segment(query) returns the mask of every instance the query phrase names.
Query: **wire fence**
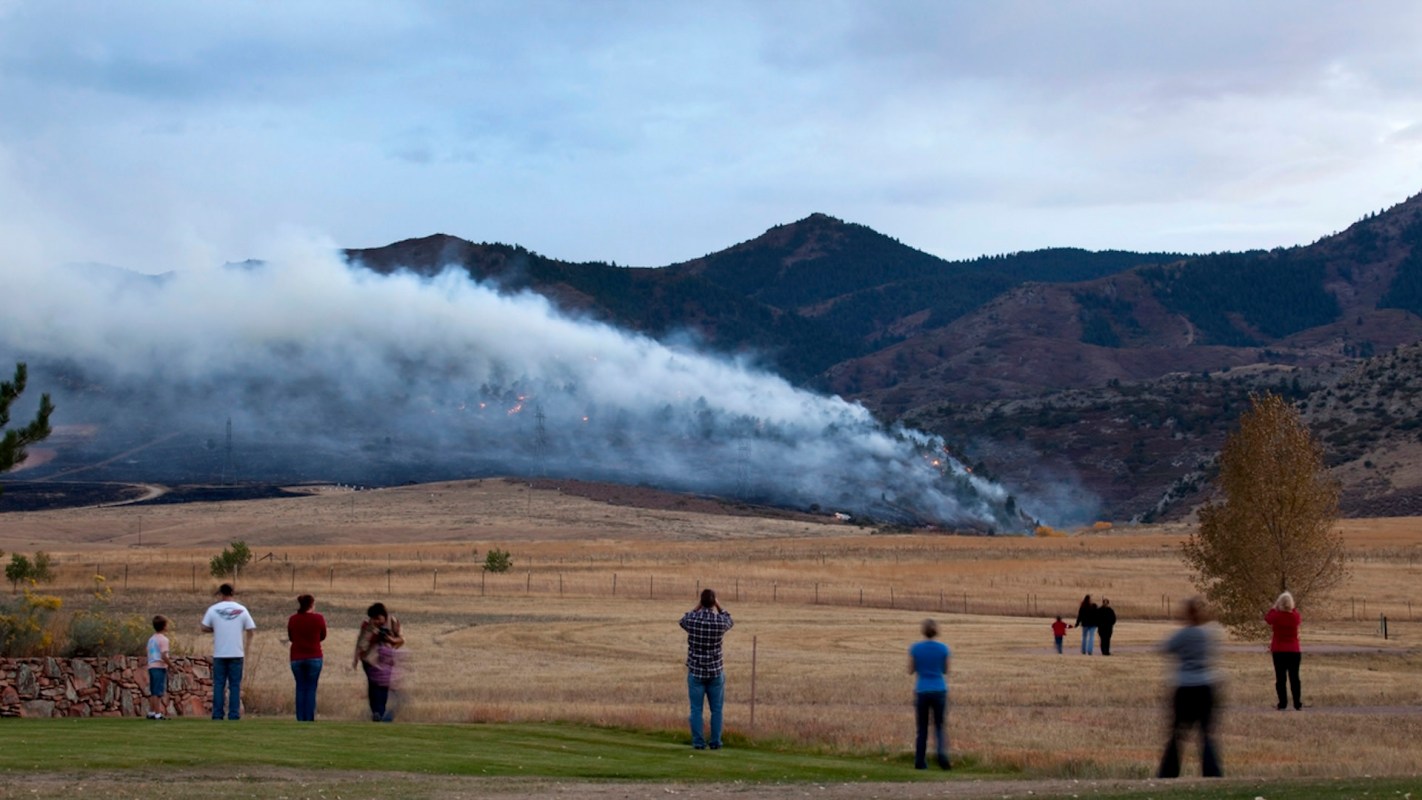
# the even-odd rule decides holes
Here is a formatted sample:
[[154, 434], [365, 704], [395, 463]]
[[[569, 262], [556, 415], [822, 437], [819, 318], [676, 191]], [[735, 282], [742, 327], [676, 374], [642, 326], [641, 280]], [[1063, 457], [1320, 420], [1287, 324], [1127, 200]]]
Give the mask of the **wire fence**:
[[[244, 592], [294, 596], [298, 593], [358, 593], [399, 597], [435, 595], [498, 598], [529, 597], [586, 600], [643, 600], [694, 599], [704, 587], [714, 587], [724, 602], [913, 610], [920, 612], [1051, 618], [1059, 614], [1073, 622], [1082, 594], [1076, 585], [1041, 587], [1042, 591], [956, 586], [945, 580], [942, 586], [899, 585], [881, 580], [858, 582], [822, 580], [811, 577], [768, 578], [710, 574], [702, 578], [660, 573], [636, 565], [631, 569], [541, 567], [492, 573], [465, 557], [463, 561], [430, 557], [415, 563], [361, 557], [332, 563], [311, 559], [258, 561], [230, 580]], [[114, 592], [184, 592], [210, 594], [216, 582], [206, 562], [151, 559], [139, 562], [71, 562], [57, 567], [46, 590], [80, 592], [94, 588], [97, 575]], [[1354, 595], [1333, 598], [1326, 606], [1311, 608], [1310, 615], [1319, 619], [1392, 622], [1391, 636], [1396, 637], [1399, 623], [1414, 620], [1414, 602], [1404, 598]], [[1111, 606], [1120, 619], [1164, 620], [1173, 618], [1187, 593], [1140, 594], [1117, 590], [1110, 593]]]

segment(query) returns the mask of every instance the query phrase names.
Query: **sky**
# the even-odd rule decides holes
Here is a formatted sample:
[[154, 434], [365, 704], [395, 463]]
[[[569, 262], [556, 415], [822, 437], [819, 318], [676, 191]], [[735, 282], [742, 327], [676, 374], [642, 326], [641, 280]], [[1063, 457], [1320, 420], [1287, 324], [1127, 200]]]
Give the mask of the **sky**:
[[151, 273], [258, 257], [294, 235], [340, 247], [367, 247], [442, 232], [473, 240], [519, 244], [553, 258], [658, 267], [704, 255], [818, 211], [866, 225], [935, 255], [953, 259], [1055, 246], [1199, 252], [1306, 244], [1422, 190], [1422, 4], [1401, 2], [1047, 2], [767, 0], [673, 3], [603, 0], [460, 2], [289, 0], [279, 3], [0, 1], [0, 270], [99, 261]]

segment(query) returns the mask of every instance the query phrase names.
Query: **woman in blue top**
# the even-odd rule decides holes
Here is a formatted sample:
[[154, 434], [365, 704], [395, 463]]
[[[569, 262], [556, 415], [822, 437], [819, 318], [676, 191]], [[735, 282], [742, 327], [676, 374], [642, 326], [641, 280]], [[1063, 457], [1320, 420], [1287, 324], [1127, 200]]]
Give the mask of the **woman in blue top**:
[[936, 640], [939, 626], [933, 619], [925, 619], [921, 627], [924, 640], [909, 647], [908, 673], [916, 675], [915, 696], [916, 729], [915, 750], [915, 769], [927, 769], [926, 752], [928, 722], [931, 715], [933, 722], [938, 764], [943, 770], [951, 769], [945, 732], [945, 721], [947, 706], [947, 677], [949, 670], [950, 648], [945, 644]]

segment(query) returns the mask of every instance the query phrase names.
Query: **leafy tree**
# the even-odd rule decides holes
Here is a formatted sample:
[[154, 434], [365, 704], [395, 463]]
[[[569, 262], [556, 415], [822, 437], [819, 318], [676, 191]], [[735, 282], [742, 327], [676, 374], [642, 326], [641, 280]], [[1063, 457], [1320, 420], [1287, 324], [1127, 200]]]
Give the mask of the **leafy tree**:
[[210, 573], [214, 578], [235, 577], [252, 559], [251, 550], [243, 540], [235, 540], [219, 554], [210, 559]]
[[1300, 605], [1324, 597], [1345, 579], [1347, 570], [1341, 535], [1334, 526], [1338, 516], [1340, 485], [1326, 472], [1321, 448], [1302, 421], [1298, 412], [1277, 394], [1251, 395], [1252, 406], [1226, 441], [1220, 457], [1218, 485], [1224, 500], [1211, 500], [1199, 511], [1199, 528], [1183, 546], [1183, 560], [1195, 573], [1193, 580], [1218, 611], [1222, 622], [1239, 635], [1259, 639], [1267, 632], [1261, 617], [1280, 591], [1290, 591]]
[[42, 395], [39, 408], [34, 419], [22, 427], [4, 431], [9, 422], [11, 404], [25, 391], [27, 380], [27, 365], [19, 362], [16, 366], [13, 381], [0, 382], [0, 430], [4, 430], [0, 442], [0, 473], [7, 471], [24, 461], [27, 456], [26, 447], [47, 438], [51, 432], [49, 419], [54, 409], [48, 393]]
[[51, 557], [43, 551], [37, 551], [33, 558], [17, 553], [12, 554], [10, 561], [6, 566], [5, 573], [6, 578], [12, 581], [12, 591], [18, 592], [18, 587], [21, 582], [40, 583], [46, 583], [53, 580], [52, 563]]
[[486, 571], [498, 573], [506, 572], [511, 568], [512, 564], [509, 552], [495, 548], [491, 548], [486, 554], [486, 556], [483, 567]]
[[5, 568], [5, 575], [12, 583], [12, 593], [18, 592], [19, 583], [30, 578], [33, 566], [29, 558], [19, 553], [14, 553]]

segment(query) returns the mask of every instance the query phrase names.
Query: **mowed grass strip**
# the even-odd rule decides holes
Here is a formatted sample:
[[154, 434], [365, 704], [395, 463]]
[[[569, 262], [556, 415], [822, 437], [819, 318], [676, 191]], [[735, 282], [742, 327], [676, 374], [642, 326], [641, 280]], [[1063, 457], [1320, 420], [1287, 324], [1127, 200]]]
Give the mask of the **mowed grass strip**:
[[907, 781], [945, 778], [969, 772], [980, 778], [985, 774], [966, 761], [953, 773], [914, 771], [908, 753], [884, 757], [830, 755], [801, 749], [734, 743], [718, 751], [695, 750], [673, 733], [640, 732], [561, 724], [383, 724], [344, 722], [304, 725], [285, 720], [245, 719], [237, 723], [194, 720], [71, 719], [67, 720], [10, 720], [0, 725], [0, 772], [109, 772], [151, 767], [206, 768], [219, 763], [231, 766], [404, 772], [428, 774], [665, 781]]

